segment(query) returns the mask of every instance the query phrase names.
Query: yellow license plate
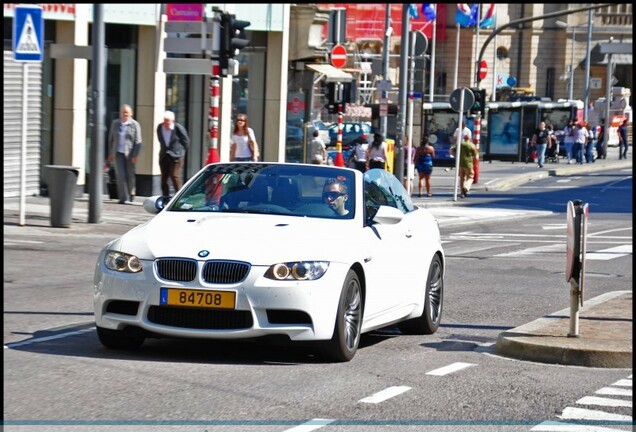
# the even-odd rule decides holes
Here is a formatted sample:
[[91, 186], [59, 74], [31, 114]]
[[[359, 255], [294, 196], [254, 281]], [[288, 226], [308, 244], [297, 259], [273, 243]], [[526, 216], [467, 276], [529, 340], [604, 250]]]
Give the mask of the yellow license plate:
[[196, 290], [185, 289], [161, 288], [160, 297], [160, 304], [164, 305], [208, 308], [235, 309], [235, 292], [229, 291], [218, 291]]

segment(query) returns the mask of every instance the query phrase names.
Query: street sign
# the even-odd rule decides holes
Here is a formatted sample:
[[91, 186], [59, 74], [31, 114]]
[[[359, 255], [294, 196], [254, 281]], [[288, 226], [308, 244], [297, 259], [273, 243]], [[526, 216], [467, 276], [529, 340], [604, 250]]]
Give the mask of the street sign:
[[390, 80], [378, 80], [376, 84], [377, 89], [381, 91], [387, 91], [387, 92], [392, 90], [392, 84]]
[[487, 74], [487, 64], [485, 60], [482, 60], [480, 63], [479, 72], [479, 76], [480, 80], [482, 80], [486, 78]]
[[195, 75], [211, 75], [214, 62], [210, 59], [192, 58], [167, 58], [163, 60], [163, 73]]
[[44, 49], [43, 35], [44, 31], [44, 24], [42, 12], [42, 8], [34, 5], [21, 5], [15, 7], [13, 31], [13, 46], [14, 60], [17, 62], [42, 62]]
[[167, 17], [168, 21], [202, 21], [204, 13], [204, 8], [202, 3], [192, 4], [173, 3], [171, 4], [167, 4], [166, 7]]
[[[473, 93], [470, 89], [464, 87], [462, 88], [458, 88], [453, 91], [450, 96], [450, 104], [453, 109], [457, 112], [466, 112], [470, 110], [474, 103], [475, 97]], [[462, 91], [464, 92], [463, 101], [463, 105], [461, 105], [461, 95]]]
[[169, 37], [164, 39], [164, 51], [168, 53], [189, 54], [200, 54], [204, 51], [213, 51], [213, 39], [193, 38], [171, 38]]
[[424, 33], [418, 30], [414, 30], [411, 34], [415, 37], [415, 44], [414, 55], [417, 56], [423, 55], [426, 51], [428, 46], [428, 40]]
[[346, 49], [343, 45], [335, 44], [331, 51], [331, 64], [337, 68], [341, 68], [345, 66], [347, 59], [347, 54]]
[[193, 21], [167, 21], [165, 24], [165, 33], [191, 33], [196, 34], [207, 33], [214, 34], [215, 22]]

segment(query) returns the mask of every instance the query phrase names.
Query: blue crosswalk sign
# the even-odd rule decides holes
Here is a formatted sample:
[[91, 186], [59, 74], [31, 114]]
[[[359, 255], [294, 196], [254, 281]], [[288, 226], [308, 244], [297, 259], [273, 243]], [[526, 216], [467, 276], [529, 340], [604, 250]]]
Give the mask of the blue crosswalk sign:
[[13, 31], [13, 46], [14, 60], [18, 62], [42, 62], [44, 49], [44, 24], [42, 12], [42, 8], [35, 5], [21, 5], [15, 7]]

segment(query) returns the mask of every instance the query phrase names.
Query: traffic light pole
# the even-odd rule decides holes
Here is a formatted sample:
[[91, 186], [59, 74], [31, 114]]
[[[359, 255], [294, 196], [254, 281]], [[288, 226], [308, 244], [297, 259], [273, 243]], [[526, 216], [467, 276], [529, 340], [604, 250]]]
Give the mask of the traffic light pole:
[[336, 149], [336, 157], [334, 161], [334, 165], [339, 167], [343, 167], [345, 166], [344, 162], [344, 158], [342, 154], [342, 139], [343, 121], [343, 117], [342, 108], [343, 104], [339, 103], [338, 106], [338, 127]]
[[218, 134], [219, 112], [219, 94], [220, 80], [219, 71], [220, 67], [217, 61], [213, 62], [212, 71], [210, 79], [210, 104], [209, 117], [211, 145], [210, 146], [207, 159], [206, 164], [218, 162], [221, 160], [218, 151]]
[[480, 146], [480, 140], [481, 118], [481, 112], [477, 111], [474, 121], [474, 143], [477, 149], [477, 156], [473, 158], [474, 178], [472, 183], [478, 183], [479, 175]]

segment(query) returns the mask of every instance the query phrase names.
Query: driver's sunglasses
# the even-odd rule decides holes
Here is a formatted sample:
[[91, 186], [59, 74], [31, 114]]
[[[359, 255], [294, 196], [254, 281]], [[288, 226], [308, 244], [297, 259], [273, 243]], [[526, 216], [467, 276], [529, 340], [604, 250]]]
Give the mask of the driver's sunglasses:
[[330, 192], [323, 192], [322, 197], [324, 198], [322, 199], [334, 200], [338, 198], [339, 197], [345, 195], [341, 192], [332, 191]]

